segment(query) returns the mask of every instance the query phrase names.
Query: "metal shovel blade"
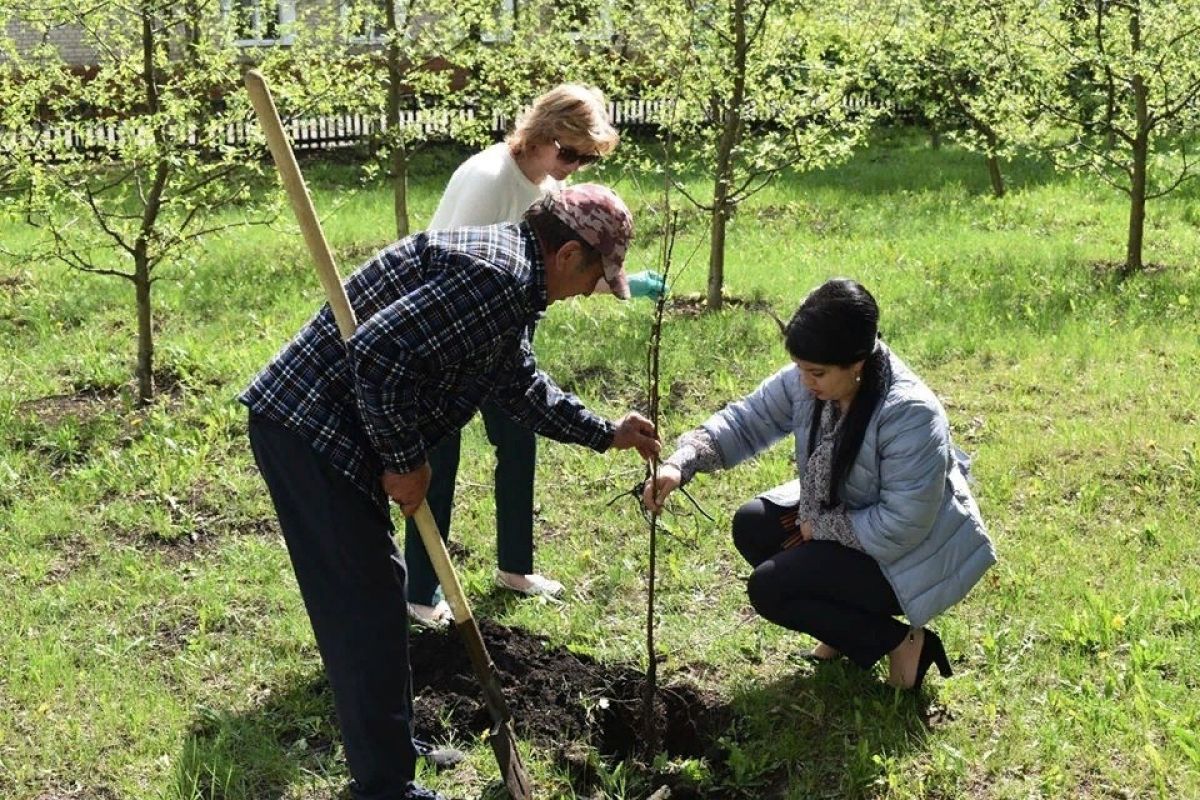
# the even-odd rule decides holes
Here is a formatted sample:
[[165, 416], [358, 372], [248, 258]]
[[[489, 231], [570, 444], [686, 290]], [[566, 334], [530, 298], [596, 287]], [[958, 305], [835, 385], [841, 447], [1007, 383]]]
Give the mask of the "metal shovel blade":
[[532, 790], [529, 779], [517, 748], [515, 733], [510, 720], [494, 725], [489, 735], [489, 742], [497, 760], [506, 789], [513, 800], [532, 800]]

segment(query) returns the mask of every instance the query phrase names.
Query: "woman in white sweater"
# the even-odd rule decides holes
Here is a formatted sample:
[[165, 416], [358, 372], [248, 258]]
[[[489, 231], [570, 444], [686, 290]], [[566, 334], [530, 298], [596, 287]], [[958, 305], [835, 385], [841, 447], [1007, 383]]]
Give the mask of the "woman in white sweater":
[[598, 160], [616, 148], [619, 137], [607, 120], [604, 98], [598, 90], [569, 84], [560, 86], [538, 98], [507, 139], [474, 155], [457, 168], [446, 187], [428, 228], [435, 230], [519, 221], [527, 208], [544, 194], [557, 188], [575, 171]]
[[[565, 83], [539, 97], [521, 118], [507, 140], [487, 148], [461, 164], [450, 179], [428, 228], [434, 230], [520, 221], [528, 207], [546, 193], [561, 187], [570, 175], [613, 151], [620, 138], [607, 119], [605, 98], [598, 89]], [[509, 419], [498, 407], [486, 403], [481, 410], [488, 438], [496, 449], [495, 496], [497, 527], [497, 585], [525, 594], [559, 596], [564, 586], [533, 571], [533, 489], [536, 460], [536, 435]], [[445, 627], [452, 617], [445, 600], [435, 603], [436, 578], [411, 519], [406, 527], [409, 614], [415, 622], [431, 627]], [[461, 444], [458, 432], [446, 438], [428, 455], [433, 476], [427, 499], [444, 538], [449, 536], [455, 479]], [[652, 273], [629, 275], [630, 291], [634, 296], [661, 293], [663, 281]]]

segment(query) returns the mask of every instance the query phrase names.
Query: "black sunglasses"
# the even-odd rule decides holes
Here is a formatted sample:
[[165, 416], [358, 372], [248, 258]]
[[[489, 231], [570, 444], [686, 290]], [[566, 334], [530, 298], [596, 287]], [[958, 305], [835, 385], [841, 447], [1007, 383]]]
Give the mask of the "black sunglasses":
[[559, 160], [567, 164], [576, 163], [585, 166], [592, 164], [600, 160], [601, 155], [595, 153], [585, 154], [574, 148], [562, 145], [556, 140], [553, 141], [557, 149], [557, 156]]

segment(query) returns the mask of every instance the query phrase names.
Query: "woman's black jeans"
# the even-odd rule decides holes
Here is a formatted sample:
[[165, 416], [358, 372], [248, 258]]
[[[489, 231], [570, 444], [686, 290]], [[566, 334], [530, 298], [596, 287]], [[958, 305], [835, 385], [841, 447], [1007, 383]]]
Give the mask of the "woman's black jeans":
[[785, 628], [808, 634], [837, 649], [861, 667], [868, 668], [901, 643], [910, 628], [895, 618], [902, 613], [896, 594], [872, 556], [832, 541], [814, 540], [782, 550], [783, 541], [796, 531], [784, 529], [780, 516], [793, 510], [757, 498], [742, 506], [734, 515], [732, 529], [735, 546], [754, 569], [747, 586], [750, 602], [762, 617]]
[[[497, 565], [500, 570], [522, 575], [534, 572], [533, 515], [537, 444], [537, 435], [510, 418], [506, 412], [492, 402], [480, 407], [486, 433], [496, 452], [495, 497], [497, 540]], [[443, 539], [449, 541], [456, 476], [460, 459], [461, 431], [453, 431], [426, 453], [433, 477], [426, 497]], [[432, 606], [438, 581], [413, 519], [406, 522], [405, 559], [408, 569], [408, 602]]]

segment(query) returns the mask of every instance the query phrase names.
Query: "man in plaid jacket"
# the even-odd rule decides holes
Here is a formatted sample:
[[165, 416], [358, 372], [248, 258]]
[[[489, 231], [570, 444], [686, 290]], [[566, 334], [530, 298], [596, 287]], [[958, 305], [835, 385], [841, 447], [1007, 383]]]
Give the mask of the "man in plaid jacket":
[[486, 398], [500, 405], [518, 422], [545, 436], [599, 450], [635, 448], [644, 459], [659, 451], [657, 435], [649, 421], [633, 412], [614, 423], [593, 413], [538, 369], [527, 332], [553, 301], [590, 293], [602, 277], [617, 298], [629, 297], [623, 259], [633, 230], [627, 206], [607, 188], [587, 183], [550, 194], [532, 206], [521, 223], [414, 234], [381, 252], [347, 279], [346, 291], [361, 327], [343, 344], [327, 304], [272, 360], [239, 398], [250, 408], [249, 435], [254, 456], [268, 486], [332, 689], [357, 800], [415, 800], [439, 796], [413, 783], [416, 754], [412, 739], [403, 559], [393, 543], [388, 497], [410, 516], [423, 500], [431, 479], [425, 452], [445, 435], [464, 426]]

